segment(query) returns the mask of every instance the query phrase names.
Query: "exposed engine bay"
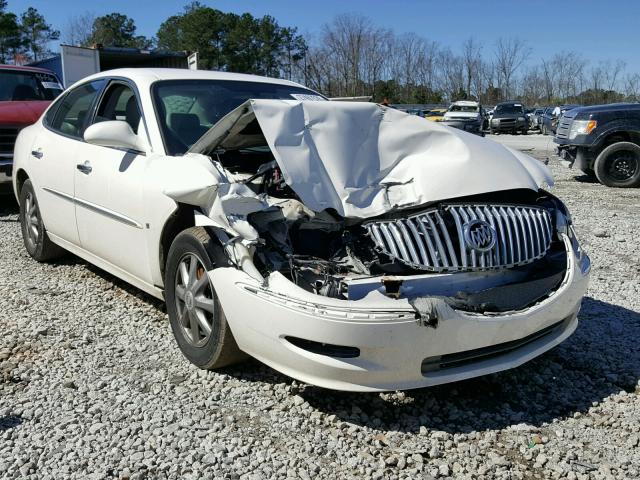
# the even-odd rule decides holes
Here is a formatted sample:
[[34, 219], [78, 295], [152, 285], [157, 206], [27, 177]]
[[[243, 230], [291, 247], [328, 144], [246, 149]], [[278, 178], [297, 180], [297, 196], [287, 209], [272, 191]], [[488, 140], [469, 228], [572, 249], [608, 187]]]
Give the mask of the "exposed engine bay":
[[[336, 107], [323, 102], [250, 101], [235, 109], [202, 137], [187, 154], [203, 154], [214, 164], [218, 177], [212, 190], [213, 200], [204, 203], [203, 214], [231, 234], [226, 244], [234, 242], [243, 253], [234, 253], [237, 265], [249, 265], [254, 276], [266, 280], [277, 271], [298, 286], [317, 295], [347, 300], [358, 300], [375, 290], [389, 297], [410, 300], [440, 297], [452, 308], [479, 313], [494, 313], [524, 309], [552, 294], [561, 285], [567, 269], [567, 253], [558, 233], [557, 217], [564, 214], [562, 203], [539, 187], [553, 182], [539, 161], [484, 140], [475, 152], [476, 137], [438, 126], [425, 133], [423, 124], [401, 113], [373, 105], [350, 106], [347, 116], [335, 115]], [[175, 199], [201, 197], [202, 193], [173, 193]], [[351, 130], [348, 143], [334, 145], [331, 139], [349, 137], [342, 130]], [[401, 132], [408, 138], [401, 146], [397, 141]], [[374, 127], [354, 130], [354, 123]], [[452, 186], [450, 178], [467, 179]]]
[[[276, 270], [300, 287], [314, 294], [341, 299], [354, 299], [363, 297], [364, 284], [394, 298], [429, 295], [442, 296], [451, 307], [461, 310], [484, 313], [509, 311], [524, 308], [544, 298], [561, 284], [566, 270], [566, 252], [563, 243], [554, 234], [547, 249], [531, 261], [512, 262], [507, 266], [482, 265], [452, 268], [450, 274], [467, 278], [466, 284], [451, 283], [453, 288], [446, 289], [416, 290], [409, 278], [430, 276], [437, 277], [445, 267], [438, 269], [414, 265], [385, 251], [367, 226], [376, 221], [393, 223], [427, 210], [440, 211], [445, 220], [442, 228], [452, 232], [451, 241], [457, 245], [465, 241], [456, 236], [454, 221], [445, 212], [444, 202], [394, 212], [371, 219], [346, 219], [332, 209], [315, 212], [306, 207], [284, 180], [284, 176], [267, 145], [229, 151], [220, 149], [215, 152], [216, 161], [271, 206], [265, 209], [249, 213], [245, 219], [256, 229], [259, 239], [254, 245], [253, 262], [264, 278]], [[519, 189], [454, 199], [456, 204], [533, 207], [554, 213], [557, 207], [555, 198], [548, 193]], [[550, 226], [551, 233], [556, 227]]]

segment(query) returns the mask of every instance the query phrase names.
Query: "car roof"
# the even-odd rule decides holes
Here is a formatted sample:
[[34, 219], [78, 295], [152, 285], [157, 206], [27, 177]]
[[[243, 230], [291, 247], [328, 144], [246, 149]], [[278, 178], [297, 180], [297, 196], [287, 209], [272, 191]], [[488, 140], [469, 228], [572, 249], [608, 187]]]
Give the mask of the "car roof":
[[26, 71], [39, 73], [56, 74], [50, 70], [42, 68], [37, 67], [25, 66], [14, 65], [0, 64], [0, 70]]
[[475, 101], [472, 101], [464, 100], [462, 101], [457, 101], [452, 103], [452, 105], [467, 106], [479, 106], [479, 103]]
[[205, 70], [196, 70], [172, 68], [123, 68], [104, 71], [82, 79], [79, 83], [106, 77], [123, 77], [128, 78], [139, 84], [150, 84], [162, 80], [225, 80], [251, 82], [258, 82], [301, 87], [306, 88], [301, 85], [291, 81], [255, 75]]

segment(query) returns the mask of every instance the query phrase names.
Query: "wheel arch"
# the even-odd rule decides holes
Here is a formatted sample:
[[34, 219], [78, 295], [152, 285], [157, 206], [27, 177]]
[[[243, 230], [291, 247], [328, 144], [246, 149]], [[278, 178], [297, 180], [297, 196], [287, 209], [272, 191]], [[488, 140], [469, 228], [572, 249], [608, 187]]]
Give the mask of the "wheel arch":
[[163, 280], [165, 276], [165, 270], [169, 249], [173, 241], [179, 233], [191, 227], [195, 226], [195, 216], [196, 207], [186, 204], [178, 203], [176, 210], [168, 217], [162, 229], [158, 250], [159, 254], [159, 265]]
[[16, 197], [19, 198], [21, 193], [22, 187], [26, 181], [30, 178], [24, 169], [21, 168], [15, 173], [16, 177]]

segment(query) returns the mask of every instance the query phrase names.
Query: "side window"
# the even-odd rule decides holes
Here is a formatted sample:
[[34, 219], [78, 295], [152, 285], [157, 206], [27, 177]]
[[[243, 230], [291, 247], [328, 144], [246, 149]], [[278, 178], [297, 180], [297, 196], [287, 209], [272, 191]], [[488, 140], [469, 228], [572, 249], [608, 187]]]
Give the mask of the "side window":
[[78, 138], [82, 138], [85, 122], [90, 109], [100, 90], [104, 82], [102, 80], [82, 85], [67, 93], [61, 101], [49, 126], [53, 129], [67, 135]]
[[98, 108], [95, 123], [104, 121], [117, 120], [126, 121], [131, 127], [137, 135], [140, 122], [141, 115], [136, 97], [134, 92], [129, 86], [119, 83], [113, 83], [107, 90]]

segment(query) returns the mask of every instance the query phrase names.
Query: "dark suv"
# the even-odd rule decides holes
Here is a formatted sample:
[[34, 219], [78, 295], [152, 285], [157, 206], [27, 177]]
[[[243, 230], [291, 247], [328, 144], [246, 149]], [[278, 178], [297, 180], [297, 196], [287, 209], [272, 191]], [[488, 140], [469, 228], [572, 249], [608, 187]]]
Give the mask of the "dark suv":
[[525, 109], [523, 104], [518, 102], [504, 102], [496, 105], [490, 123], [490, 133], [497, 133], [508, 132], [514, 134], [518, 132], [527, 133], [529, 127], [529, 123], [525, 113]]
[[587, 174], [594, 174], [602, 184], [613, 187], [636, 187], [640, 185], [640, 104], [611, 104], [577, 108], [567, 111], [560, 119], [554, 141], [558, 146], [558, 152], [561, 157]]

